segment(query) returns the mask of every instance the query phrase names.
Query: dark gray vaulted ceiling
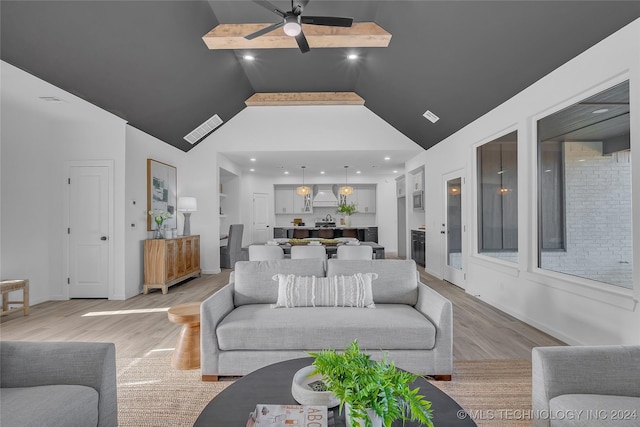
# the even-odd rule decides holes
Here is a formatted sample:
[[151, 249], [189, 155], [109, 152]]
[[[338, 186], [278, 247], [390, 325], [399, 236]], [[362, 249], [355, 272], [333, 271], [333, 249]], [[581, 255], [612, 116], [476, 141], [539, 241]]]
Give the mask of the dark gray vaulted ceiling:
[[[264, 49], [250, 52], [257, 57], [252, 63], [242, 60], [244, 51], [208, 50], [201, 37], [219, 23], [243, 23], [276, 22], [277, 16], [249, 1], [1, 1], [1, 59], [127, 120], [133, 126], [187, 152], [192, 147], [182, 137], [216, 113], [226, 122], [244, 108], [244, 101], [255, 92], [355, 91], [365, 99], [365, 106], [425, 149], [429, 148], [640, 16], [640, 1], [334, 1], [312, 0], [304, 11], [306, 15], [352, 16], [357, 21], [374, 21], [393, 35], [388, 48], [314, 49], [304, 55], [295, 49]], [[441, 118], [435, 125], [421, 116], [428, 108]], [[361, 55], [357, 62], [349, 62], [345, 55], [355, 50]], [[284, 10], [290, 9], [290, 1], [272, 1]]]

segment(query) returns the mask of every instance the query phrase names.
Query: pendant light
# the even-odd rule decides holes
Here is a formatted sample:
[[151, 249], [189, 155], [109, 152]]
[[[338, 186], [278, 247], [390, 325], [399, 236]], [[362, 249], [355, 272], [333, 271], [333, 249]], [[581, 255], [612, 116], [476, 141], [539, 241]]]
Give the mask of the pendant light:
[[304, 179], [304, 173], [306, 166], [301, 166], [303, 179], [302, 186], [297, 187], [296, 191], [298, 195], [302, 196], [306, 196], [310, 194], [311, 190], [309, 186], [305, 186]]
[[353, 187], [347, 185], [347, 172], [348, 166], [344, 166], [345, 170], [345, 185], [340, 188], [339, 191], [340, 194], [346, 196], [351, 195], [353, 192]]

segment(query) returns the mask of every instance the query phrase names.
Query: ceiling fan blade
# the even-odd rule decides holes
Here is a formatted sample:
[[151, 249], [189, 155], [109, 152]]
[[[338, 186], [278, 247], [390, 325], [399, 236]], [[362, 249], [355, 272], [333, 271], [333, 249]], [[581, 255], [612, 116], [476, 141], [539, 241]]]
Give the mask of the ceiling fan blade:
[[305, 24], [320, 25], [328, 26], [347, 27], [351, 27], [353, 22], [353, 18], [339, 17], [313, 16], [301, 16], [301, 22]]
[[268, 1], [264, 0], [253, 0], [253, 2], [269, 10], [283, 18], [286, 16], [286, 13], [281, 10], [276, 6]]
[[266, 27], [253, 33], [252, 33], [245, 36], [243, 37], [248, 40], [252, 40], [260, 36], [270, 32], [284, 25], [284, 22], [279, 22]]
[[306, 38], [303, 32], [301, 31], [296, 37], [295, 35], [296, 42], [297, 42], [301, 52], [305, 53], [310, 51], [310, 48]]

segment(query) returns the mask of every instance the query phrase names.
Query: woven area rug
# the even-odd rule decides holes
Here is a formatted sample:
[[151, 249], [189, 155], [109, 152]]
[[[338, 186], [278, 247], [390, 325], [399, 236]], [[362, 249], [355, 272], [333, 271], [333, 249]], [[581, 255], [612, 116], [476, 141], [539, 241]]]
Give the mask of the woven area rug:
[[532, 425], [531, 412], [531, 362], [521, 359], [500, 360], [462, 361], [454, 362], [454, 374], [451, 382], [435, 381], [429, 381], [456, 400], [468, 413], [478, 426], [507, 427], [527, 427]]
[[[171, 351], [157, 351], [143, 358], [117, 360], [118, 378], [118, 409], [120, 426], [143, 427], [191, 427], [208, 402], [220, 392], [233, 383], [233, 381], [201, 382], [199, 369], [184, 371], [172, 369], [170, 363]], [[430, 381], [451, 396], [466, 410], [479, 426], [503, 426], [524, 427], [533, 424], [525, 417], [531, 406], [531, 364], [524, 360], [454, 361], [454, 373], [452, 382]]]

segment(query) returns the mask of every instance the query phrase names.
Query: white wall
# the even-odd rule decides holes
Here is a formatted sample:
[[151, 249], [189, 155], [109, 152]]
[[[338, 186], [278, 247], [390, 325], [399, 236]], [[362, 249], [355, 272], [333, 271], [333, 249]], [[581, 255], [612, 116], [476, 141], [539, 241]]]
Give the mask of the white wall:
[[[466, 267], [466, 291], [495, 306], [569, 343], [576, 344], [640, 344], [640, 312], [637, 303], [640, 298], [640, 269], [638, 259], [640, 251], [640, 98], [640, 19], [632, 23], [540, 80], [506, 102], [406, 164], [406, 171], [425, 165], [426, 199], [425, 223], [427, 227], [426, 270], [442, 278], [444, 258], [440, 229], [443, 217], [444, 187], [442, 183], [442, 175], [460, 169], [467, 178], [463, 188], [464, 220], [468, 228], [463, 240], [467, 250], [463, 263]], [[536, 120], [603, 90], [626, 79], [630, 79], [631, 95], [631, 143], [633, 218], [633, 240], [635, 264], [633, 279], [635, 286], [633, 291], [537, 269], [536, 196]], [[475, 146], [516, 129], [518, 130], [519, 232], [519, 263], [514, 264], [475, 254], [477, 230], [475, 219]]]
[[[138, 294], [142, 291], [143, 279], [143, 241], [152, 237], [152, 233], [147, 230], [147, 159], [149, 158], [177, 167], [177, 188], [178, 196], [185, 195], [189, 192], [189, 179], [183, 176], [185, 171], [188, 167], [186, 153], [151, 136], [127, 124], [126, 129], [126, 188], [123, 202], [125, 206], [123, 215], [124, 231], [126, 238], [125, 256], [127, 261], [125, 267], [125, 297], [129, 298]], [[177, 217], [178, 232], [182, 235], [184, 216], [178, 212]], [[196, 216], [197, 212], [192, 215], [192, 219]], [[192, 228], [194, 234], [199, 234]]]
[[124, 247], [124, 217], [118, 213], [124, 208], [125, 130], [124, 121], [59, 89], [2, 62], [3, 80], [17, 73], [36, 88], [36, 93], [62, 97], [66, 102], [57, 106], [46, 106], [57, 109], [52, 115], [39, 105], [28, 102], [43, 103], [35, 96], [30, 96], [24, 103], [16, 102], [3, 90], [2, 105], [1, 149], [2, 203], [1, 227], [2, 231], [0, 265], [2, 278], [28, 278], [30, 282], [30, 304], [56, 299], [66, 299], [68, 295], [66, 280], [67, 268], [64, 250], [68, 220], [63, 217], [67, 180], [67, 162], [89, 160], [110, 160], [114, 166], [114, 179], [112, 183], [115, 199], [111, 241], [114, 247], [114, 263], [110, 269], [109, 299], [121, 299], [125, 298], [124, 285], [125, 252]]

